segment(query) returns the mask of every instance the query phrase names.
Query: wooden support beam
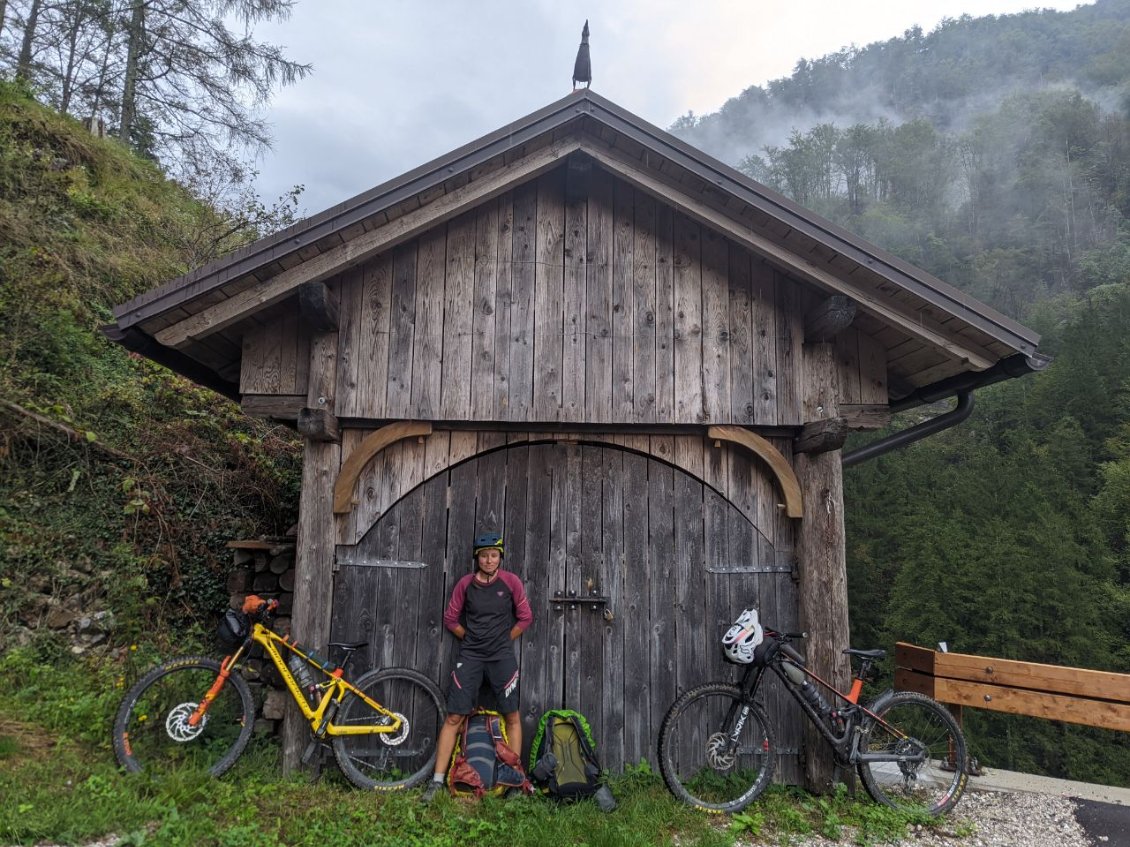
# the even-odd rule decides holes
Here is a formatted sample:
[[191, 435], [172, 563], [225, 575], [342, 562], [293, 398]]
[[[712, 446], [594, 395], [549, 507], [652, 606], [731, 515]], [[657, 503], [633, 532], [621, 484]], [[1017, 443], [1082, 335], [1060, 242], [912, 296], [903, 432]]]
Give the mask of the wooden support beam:
[[296, 420], [301, 409], [306, 406], [307, 399], [305, 395], [270, 395], [244, 394], [241, 398], [241, 408], [246, 414], [256, 417], [270, 418], [280, 420], [292, 421]]
[[177, 347], [192, 339], [205, 337], [235, 323], [250, 313], [280, 301], [304, 283], [324, 280], [377, 254], [413, 238], [425, 230], [454, 217], [467, 208], [498, 196], [518, 183], [527, 181], [550, 169], [581, 146], [578, 139], [569, 139], [539, 149], [523, 158], [440, 196], [430, 203], [265, 280], [158, 332], [155, 337], [165, 346]]
[[353, 496], [356, 483], [364, 467], [381, 451], [393, 443], [402, 439], [415, 436], [423, 437], [432, 434], [432, 425], [426, 422], [404, 421], [387, 425], [371, 433], [362, 440], [344, 460], [334, 488], [333, 501], [333, 511], [335, 515], [348, 514], [354, 507]]
[[804, 320], [805, 343], [817, 343], [829, 341], [852, 324], [856, 315], [856, 303], [848, 297], [843, 295], [834, 295], [827, 298], [807, 313]]
[[735, 443], [752, 452], [768, 464], [776, 479], [785, 501], [785, 512], [789, 518], [802, 518], [804, 513], [799, 484], [795, 474], [785, 457], [764, 438], [740, 426], [713, 426], [708, 428], [707, 435], [710, 439]]
[[[827, 452], [820, 454], [795, 454], [794, 461], [806, 517], [796, 532], [797, 572], [801, 627], [809, 633], [804, 647], [808, 665], [812, 672], [843, 691], [850, 680], [850, 663], [841, 651], [850, 638], [848, 608], [842, 464], [839, 454]], [[804, 345], [802, 353], [802, 408], [808, 420], [825, 419], [833, 420], [838, 417], [839, 371], [832, 343]], [[817, 793], [830, 791], [836, 780], [836, 764], [832, 753], [814, 726], [806, 721], [803, 733], [805, 749], [804, 763], [806, 788]]]
[[338, 331], [338, 300], [330, 294], [326, 283], [317, 281], [300, 284], [298, 292], [300, 319], [307, 325], [312, 333]]
[[860, 309], [891, 325], [898, 327], [913, 336], [927, 341], [974, 369], [985, 370], [997, 363], [997, 358], [983, 348], [957, 336], [948, 336], [936, 322], [925, 320], [921, 314], [889, 300], [881, 300], [877, 292], [857, 288], [834, 274], [824, 264], [817, 264], [772, 241], [710, 206], [692, 200], [685, 195], [685, 189], [672, 185], [623, 156], [619, 151], [601, 146], [590, 138], [584, 148], [602, 167], [699, 222], [717, 230], [788, 272], [827, 291], [846, 295], [854, 300]]
[[889, 425], [892, 417], [889, 407], [885, 405], [871, 404], [839, 404], [840, 417], [844, 419], [849, 430], [854, 431], [867, 431], [881, 429]]
[[309, 408], [305, 407], [298, 412], [297, 425], [299, 433], [310, 440], [325, 442], [340, 442], [340, 433], [338, 419], [327, 409], [320, 407]]
[[[296, 543], [291, 634], [308, 645], [322, 648], [329, 641], [332, 600], [336, 526], [330, 506], [335, 482], [341, 462], [341, 447], [339, 443], [305, 439]], [[334, 409], [338, 356], [338, 336], [336, 332], [315, 334], [311, 339], [306, 407]], [[285, 712], [282, 738], [284, 774], [297, 769], [309, 737], [309, 725], [292, 702]]]
[[794, 442], [794, 450], [798, 453], [819, 454], [841, 449], [846, 440], [848, 433], [847, 423], [842, 416], [813, 422], [805, 424]]

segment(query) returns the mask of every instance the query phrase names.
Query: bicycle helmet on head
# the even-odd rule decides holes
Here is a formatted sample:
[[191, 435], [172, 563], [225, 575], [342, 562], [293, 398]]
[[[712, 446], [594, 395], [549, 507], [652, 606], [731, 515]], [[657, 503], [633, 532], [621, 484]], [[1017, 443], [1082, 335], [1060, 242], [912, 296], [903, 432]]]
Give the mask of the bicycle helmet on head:
[[489, 549], [497, 549], [501, 555], [504, 555], [503, 538], [500, 533], [493, 531], [489, 531], [480, 534], [475, 539], [473, 545], [473, 557], [476, 557], [482, 550]]
[[731, 626], [722, 639], [723, 648], [727, 659], [737, 664], [748, 664], [753, 661], [755, 648], [763, 641], [763, 629], [759, 622], [757, 610], [751, 608], [743, 611], [735, 623]]

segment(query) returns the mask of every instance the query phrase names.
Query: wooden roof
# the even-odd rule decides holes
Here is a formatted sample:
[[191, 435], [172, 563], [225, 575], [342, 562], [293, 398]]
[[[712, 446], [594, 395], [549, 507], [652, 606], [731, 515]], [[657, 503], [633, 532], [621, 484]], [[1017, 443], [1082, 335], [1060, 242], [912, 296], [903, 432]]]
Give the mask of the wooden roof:
[[887, 352], [888, 380], [893, 400], [912, 395], [919, 388], [990, 369], [1003, 361], [1036, 357], [1037, 334], [924, 271], [881, 250], [588, 90], [582, 90], [442, 157], [143, 294], [113, 309], [116, 324], [107, 329], [112, 338], [202, 383], [233, 396], [237, 394], [242, 336], [248, 327], [269, 321], [302, 284], [329, 278], [553, 168], [582, 157], [756, 253], [794, 278], [827, 292], [849, 296], [859, 309], [855, 326], [878, 340]]

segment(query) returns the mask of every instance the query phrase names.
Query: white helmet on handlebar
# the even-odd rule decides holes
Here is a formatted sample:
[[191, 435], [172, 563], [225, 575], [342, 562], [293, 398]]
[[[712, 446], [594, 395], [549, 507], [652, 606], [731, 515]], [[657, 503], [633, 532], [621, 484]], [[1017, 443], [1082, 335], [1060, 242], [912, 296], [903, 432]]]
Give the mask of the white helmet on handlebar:
[[727, 658], [731, 661], [740, 664], [748, 664], [753, 661], [755, 648], [763, 641], [763, 629], [758, 620], [758, 613], [756, 609], [751, 608], [743, 611], [735, 623], [731, 626], [722, 639], [723, 648]]

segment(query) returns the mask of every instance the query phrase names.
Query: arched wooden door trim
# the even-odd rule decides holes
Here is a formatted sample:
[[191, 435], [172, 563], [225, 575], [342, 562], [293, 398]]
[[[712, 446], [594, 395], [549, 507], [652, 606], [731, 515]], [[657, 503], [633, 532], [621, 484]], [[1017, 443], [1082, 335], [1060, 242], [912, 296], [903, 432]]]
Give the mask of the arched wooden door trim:
[[799, 482], [792, 468], [781, 453], [762, 437], [742, 427], [736, 426], [713, 426], [708, 429], [707, 437], [738, 444], [756, 455], [766, 462], [776, 479], [785, 500], [786, 513], [789, 518], [803, 518], [803, 505]]
[[[764, 523], [768, 518], [755, 512], [754, 505], [740, 492], [749, 482], [734, 479], [727, 469], [731, 463], [726, 446], [715, 446], [715, 440], [696, 435], [638, 435], [626, 433], [510, 432], [439, 430], [424, 438], [405, 438], [391, 443], [381, 452], [373, 454], [349, 486], [352, 491], [351, 511], [337, 515], [337, 544], [346, 546], [357, 544], [373, 522], [403, 497], [430, 478], [465, 461], [501, 448], [523, 444], [561, 442], [595, 444], [618, 447], [656, 458], [706, 482], [745, 513], [754, 523]], [[343, 432], [343, 448], [352, 456], [358, 453], [358, 445], [376, 433]], [[781, 458], [780, 463], [788, 467], [782, 451], [788, 450], [788, 439], [766, 440], [767, 448]], [[338, 487], [347, 485], [339, 478]], [[774, 473], [770, 478], [781, 482]]]
[[[668, 460], [653, 452], [633, 448], [598, 437], [574, 438], [564, 439], [560, 438], [531, 436], [528, 440], [518, 440], [487, 449], [446, 466], [404, 493], [383, 512], [388, 513], [399, 503], [411, 496], [437, 476], [450, 472], [466, 464], [480, 460], [492, 454], [518, 447], [528, 447], [546, 444], [559, 444], [563, 443], [602, 448], [612, 448], [653, 460], [690, 476], [702, 484], [707, 491], [727, 502], [731, 502], [727, 493], [685, 467]], [[769, 550], [775, 546], [745, 510], [737, 509], [739, 513], [763, 541]], [[353, 544], [337, 544], [344, 558], [353, 558], [345, 550], [362, 546], [372, 527]], [[791, 549], [782, 552], [791, 554]]]
[[392, 444], [409, 437], [423, 437], [432, 434], [432, 425], [426, 422], [403, 421], [387, 425], [368, 434], [349, 454], [343, 462], [334, 488], [333, 511], [335, 515], [348, 514], [354, 508], [354, 492], [358, 480], [363, 470], [376, 455]]

